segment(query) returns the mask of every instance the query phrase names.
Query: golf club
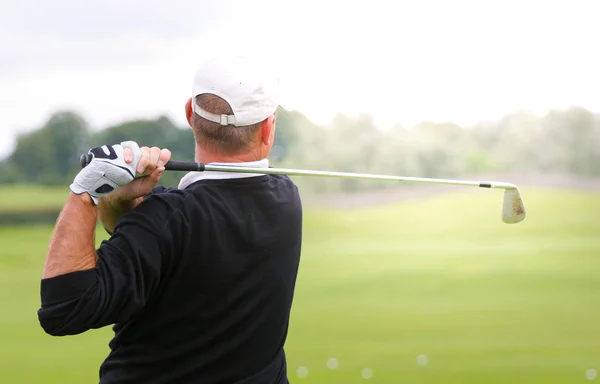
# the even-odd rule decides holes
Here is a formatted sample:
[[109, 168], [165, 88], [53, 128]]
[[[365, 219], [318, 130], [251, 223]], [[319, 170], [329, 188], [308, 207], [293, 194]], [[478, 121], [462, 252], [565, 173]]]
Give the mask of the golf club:
[[[212, 164], [207, 164], [195, 162], [170, 161], [165, 164], [165, 169], [173, 171], [202, 172], [210, 171], [225, 172], [259, 174], [276, 174], [292, 176], [312, 176], [378, 180], [449, 185], [478, 187], [485, 188], [504, 189], [502, 208], [502, 222], [509, 224], [519, 223], [524, 220], [526, 216], [526, 209], [519, 188], [514, 184], [504, 182], [490, 181], [471, 181], [444, 179], [411, 177], [358, 173], [339, 172], [331, 171], [308, 170], [277, 168], [257, 168]], [[81, 166], [84, 167], [93, 159], [91, 154], [83, 154], [81, 157]]]

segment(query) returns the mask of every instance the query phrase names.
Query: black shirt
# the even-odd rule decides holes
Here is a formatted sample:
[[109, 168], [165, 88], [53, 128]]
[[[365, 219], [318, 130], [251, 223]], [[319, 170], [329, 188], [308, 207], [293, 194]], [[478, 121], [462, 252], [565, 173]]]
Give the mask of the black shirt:
[[134, 210], [121, 217], [110, 239], [100, 244], [96, 268], [41, 280], [41, 307], [38, 313], [40, 324], [51, 335], [72, 335], [113, 324], [115, 336], [109, 344], [111, 352], [100, 368], [100, 383], [194, 383], [279, 384], [288, 382], [284, 349], [301, 250], [302, 208], [297, 188], [287, 176], [265, 175], [225, 180], [200, 180], [183, 189], [158, 187]]

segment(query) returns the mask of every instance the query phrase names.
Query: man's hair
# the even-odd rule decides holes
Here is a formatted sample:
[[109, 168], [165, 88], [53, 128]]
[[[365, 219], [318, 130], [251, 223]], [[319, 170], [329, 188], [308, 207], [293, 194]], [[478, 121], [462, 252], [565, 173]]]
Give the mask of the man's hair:
[[[197, 144], [204, 148], [212, 150], [224, 155], [233, 155], [245, 152], [251, 149], [254, 141], [260, 129], [261, 122], [246, 126], [241, 126], [237, 127], [232, 125], [225, 126], [205, 119], [194, 113], [192, 117], [192, 127]], [[203, 94], [197, 96], [195, 101], [203, 110], [219, 115], [224, 114], [229, 115], [233, 114], [231, 107], [224, 99], [212, 94]]]

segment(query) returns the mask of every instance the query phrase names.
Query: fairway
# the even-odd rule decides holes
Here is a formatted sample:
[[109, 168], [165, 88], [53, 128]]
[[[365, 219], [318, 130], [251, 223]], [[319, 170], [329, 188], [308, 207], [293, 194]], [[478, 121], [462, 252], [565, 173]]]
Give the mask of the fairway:
[[64, 202], [70, 191], [68, 187], [48, 186], [43, 187], [36, 185], [4, 185], [0, 190], [0, 212], [23, 211], [29, 210], [33, 211], [41, 209], [53, 209], [60, 208]]
[[[303, 252], [286, 350], [291, 383], [561, 383], [586, 383], [600, 367], [600, 197], [598, 193], [521, 188], [529, 216], [521, 224], [505, 225], [500, 218], [502, 191], [472, 189], [389, 205], [348, 209], [308, 209], [305, 214]], [[44, 334], [38, 324], [39, 284], [51, 226], [12, 229], [0, 227], [0, 239], [3, 249], [0, 261], [0, 300], [3, 310], [0, 319], [0, 383], [97, 383], [99, 366], [106, 354], [112, 332], [109, 327], [72, 337], [54, 338]], [[106, 235], [99, 230], [98, 242]]]

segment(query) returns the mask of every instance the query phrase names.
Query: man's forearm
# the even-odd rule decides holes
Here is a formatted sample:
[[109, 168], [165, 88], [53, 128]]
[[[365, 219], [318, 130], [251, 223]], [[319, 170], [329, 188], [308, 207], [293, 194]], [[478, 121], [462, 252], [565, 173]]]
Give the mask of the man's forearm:
[[98, 210], [99, 219], [103, 226], [109, 233], [113, 233], [116, 224], [120, 216], [134, 209], [143, 199], [142, 197], [132, 200], [126, 200], [120, 199], [118, 195], [115, 192], [114, 194], [110, 194], [99, 199]]
[[97, 209], [88, 193], [78, 195], [70, 193], [58, 219], [51, 239], [43, 272], [43, 278], [49, 278], [72, 272], [90, 269], [96, 267], [95, 232], [97, 217]]

